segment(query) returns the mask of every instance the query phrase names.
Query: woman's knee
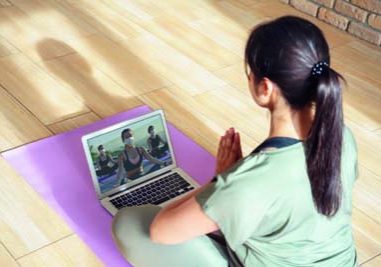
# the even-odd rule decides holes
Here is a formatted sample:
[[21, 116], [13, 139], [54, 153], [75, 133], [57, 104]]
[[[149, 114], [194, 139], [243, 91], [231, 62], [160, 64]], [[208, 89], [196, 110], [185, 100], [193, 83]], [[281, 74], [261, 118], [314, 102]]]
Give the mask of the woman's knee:
[[127, 246], [127, 240], [129, 244], [139, 243], [138, 241], [143, 239], [145, 240], [149, 239], [149, 227], [156, 214], [160, 211], [160, 207], [151, 205], [145, 205], [143, 206], [131, 207], [127, 207], [122, 209], [117, 213], [113, 219], [112, 228], [112, 232], [114, 240], [120, 245]]
[[[160, 207], [149, 205], [145, 206], [126, 208], [119, 211], [114, 218], [112, 228], [114, 239], [119, 249], [123, 255], [128, 261], [136, 266], [181, 266], [185, 259], [189, 261], [186, 266], [226, 266], [226, 261], [220, 250], [207, 238], [203, 236], [179, 245], [161, 245], [151, 242], [149, 234], [149, 228], [151, 223], [155, 216], [159, 212]], [[197, 259], [200, 255], [202, 257]]]

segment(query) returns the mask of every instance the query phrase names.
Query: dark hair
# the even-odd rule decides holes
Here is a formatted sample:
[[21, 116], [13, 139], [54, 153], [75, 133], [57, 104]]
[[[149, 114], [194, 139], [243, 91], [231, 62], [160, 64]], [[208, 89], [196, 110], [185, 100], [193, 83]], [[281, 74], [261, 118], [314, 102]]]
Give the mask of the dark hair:
[[[292, 108], [297, 110], [312, 104], [315, 109], [315, 115], [313, 123], [305, 143], [307, 170], [311, 186], [312, 195], [318, 212], [329, 217], [334, 216], [340, 207], [341, 202], [342, 188], [340, 176], [343, 123], [341, 80], [345, 81], [341, 75], [329, 67], [330, 59], [329, 48], [324, 36], [319, 28], [307, 20], [291, 16], [285, 16], [260, 25], [253, 29], [247, 42], [245, 53], [245, 66], [249, 66], [254, 75], [256, 85], [264, 78], [268, 78], [280, 88], [282, 94]], [[329, 66], [323, 66], [323, 71], [318, 75], [312, 75], [311, 71], [317, 62], [326, 62]]]
[[98, 151], [102, 150], [104, 148], [103, 145], [99, 145], [97, 149], [98, 149]]
[[121, 138], [123, 142], [124, 140], [124, 135], [126, 132], [130, 132], [132, 130], [129, 128], [125, 129], [121, 132]]
[[149, 134], [151, 130], [154, 130], [154, 126], [152, 125], [151, 124], [148, 128], [148, 132]]

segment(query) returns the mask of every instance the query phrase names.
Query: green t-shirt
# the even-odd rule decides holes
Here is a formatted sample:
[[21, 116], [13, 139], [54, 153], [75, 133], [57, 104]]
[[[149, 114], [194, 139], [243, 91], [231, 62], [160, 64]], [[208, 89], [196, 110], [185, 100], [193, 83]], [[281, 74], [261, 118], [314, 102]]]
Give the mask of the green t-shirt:
[[326, 266], [330, 267], [351, 266], [357, 266], [356, 253], [352, 233], [351, 221], [352, 203], [352, 188], [358, 173], [357, 168], [357, 150], [355, 141], [349, 129], [345, 127], [344, 131], [341, 164], [342, 188], [343, 192], [341, 206], [334, 218], [329, 218], [318, 213], [314, 204], [309, 179], [307, 173], [303, 143], [299, 143], [275, 150], [261, 152], [247, 156], [239, 162], [229, 171], [217, 176], [217, 182], [209, 184], [196, 198], [206, 214], [217, 223], [228, 243], [245, 265], [250, 267], [269, 266]]

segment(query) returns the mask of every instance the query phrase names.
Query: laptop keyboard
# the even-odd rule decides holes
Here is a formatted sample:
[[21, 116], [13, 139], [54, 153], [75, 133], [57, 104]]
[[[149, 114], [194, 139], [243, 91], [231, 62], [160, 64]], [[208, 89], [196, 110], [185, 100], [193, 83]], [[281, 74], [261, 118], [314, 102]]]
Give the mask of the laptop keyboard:
[[153, 182], [125, 194], [121, 195], [116, 198], [112, 199], [110, 202], [118, 209], [128, 206], [137, 206], [147, 204], [151, 204], [158, 205], [170, 199], [174, 198], [191, 190], [195, 188], [185, 180], [177, 173], [173, 173], [163, 177]]

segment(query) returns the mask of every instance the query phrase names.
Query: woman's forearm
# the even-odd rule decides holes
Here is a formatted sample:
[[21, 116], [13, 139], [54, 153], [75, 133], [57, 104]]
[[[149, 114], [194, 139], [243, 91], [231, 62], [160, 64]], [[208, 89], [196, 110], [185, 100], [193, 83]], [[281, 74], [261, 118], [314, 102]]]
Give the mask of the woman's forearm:
[[165, 164], [164, 163], [164, 161], [159, 160], [151, 156], [147, 151], [143, 150], [143, 153], [147, 160], [148, 160], [153, 163], [161, 165]]
[[205, 185], [201, 187], [195, 190], [194, 190], [187, 194], [183, 197], [171, 203], [163, 208], [159, 213], [163, 213], [167, 211], [175, 208], [192, 197], [196, 195], [204, 189], [206, 185]]

